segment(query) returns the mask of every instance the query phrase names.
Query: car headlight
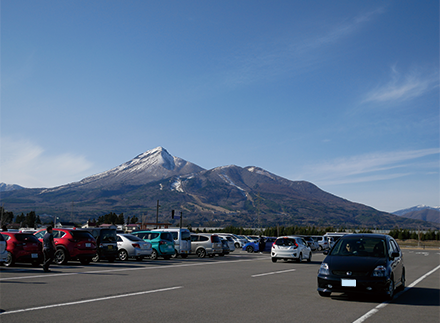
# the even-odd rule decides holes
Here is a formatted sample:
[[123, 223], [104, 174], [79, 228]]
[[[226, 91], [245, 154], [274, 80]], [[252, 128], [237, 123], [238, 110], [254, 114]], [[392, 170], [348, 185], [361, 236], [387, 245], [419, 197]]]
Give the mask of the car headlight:
[[322, 263], [318, 272], [318, 274], [326, 275], [330, 275], [330, 272], [329, 267], [327, 263]]
[[373, 277], [385, 277], [386, 275], [386, 269], [385, 267], [381, 265], [382, 266], [377, 266], [374, 270], [372, 274]]

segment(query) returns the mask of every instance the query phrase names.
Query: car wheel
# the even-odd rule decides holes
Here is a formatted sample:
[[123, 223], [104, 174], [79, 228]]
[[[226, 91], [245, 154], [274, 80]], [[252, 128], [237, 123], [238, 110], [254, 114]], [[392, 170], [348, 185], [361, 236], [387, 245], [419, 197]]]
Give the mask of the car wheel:
[[142, 261], [144, 257], [143, 256], [139, 256], [137, 257], [136, 258], [137, 261]]
[[196, 253], [199, 258], [203, 258], [206, 257], [206, 251], [203, 249], [201, 248], [197, 250]]
[[58, 265], [62, 265], [67, 264], [67, 254], [65, 250], [61, 248], [59, 249], [57, 249], [54, 256], [54, 262]]
[[240, 244], [238, 243], [233, 244], [236, 246], [234, 247], [238, 249], [239, 247], [240, 249]]
[[394, 279], [395, 278], [391, 277], [390, 282], [388, 287], [388, 291], [386, 297], [388, 300], [392, 300], [394, 296]]
[[7, 254], [7, 258], [5, 263], [4, 261], [4, 266], [8, 267], [13, 266], [15, 262], [13, 257], [11, 253], [11, 252], [8, 251]]
[[80, 258], [80, 262], [82, 265], [86, 265], [90, 264], [90, 259], [86, 258], [82, 258], [81, 260]]
[[403, 268], [401, 279], [400, 289], [403, 290], [405, 289], [406, 278], [405, 275], [405, 269]]
[[311, 253], [310, 251], [309, 256], [307, 260], [307, 262], [311, 262], [312, 258], [312, 251]]
[[120, 251], [119, 249], [118, 255], [120, 260], [123, 261], [127, 261], [128, 259], [128, 254], [126, 250], [121, 249]]
[[273, 257], [271, 259], [273, 263], [276, 263], [277, 262], [277, 258]]
[[322, 246], [319, 246], [318, 249], [320, 251], [324, 250], [323, 249]]
[[295, 259], [297, 263], [298, 262], [302, 262], [303, 258], [302, 253], [300, 253], [298, 258]]
[[326, 292], [318, 291], [319, 295], [322, 297], [330, 297], [331, 293], [332, 292]]
[[158, 254], [156, 250], [154, 249], [153, 248], [151, 255], [150, 254], [150, 259], [155, 260], [158, 258]]
[[175, 258], [179, 257], [178, 256], [178, 254], [177, 250], [174, 250], [174, 254], [170, 257]]
[[96, 254], [95, 255], [92, 259], [93, 262], [99, 262], [100, 260], [99, 254], [98, 253]]
[[248, 246], [246, 249], [247, 252], [249, 253], [253, 253], [254, 252], [254, 248], [252, 246]]

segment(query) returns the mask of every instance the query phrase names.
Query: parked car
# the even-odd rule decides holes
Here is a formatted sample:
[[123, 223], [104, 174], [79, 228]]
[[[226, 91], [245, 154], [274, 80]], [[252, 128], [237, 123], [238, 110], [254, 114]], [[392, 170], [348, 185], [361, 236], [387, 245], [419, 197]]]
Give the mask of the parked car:
[[8, 253], [6, 247], [7, 249], [7, 244], [5, 239], [1, 234], [0, 236], [0, 264], [5, 263], [7, 260]]
[[403, 260], [403, 255], [396, 241], [390, 235], [368, 234], [352, 234], [340, 238], [330, 252], [323, 252], [327, 255], [320, 267], [318, 274], [318, 291], [321, 296], [328, 297], [333, 292], [376, 294], [382, 295], [389, 299], [393, 298], [396, 287], [404, 288], [405, 284], [405, 268]]
[[236, 249], [242, 248], [248, 241], [244, 237], [233, 234], [230, 235], [234, 241], [234, 245]]
[[138, 231], [132, 232], [132, 234], [152, 244], [152, 252], [150, 258], [155, 260], [159, 257], [163, 257], [164, 259], [169, 260], [175, 253], [174, 245], [174, 241], [171, 232], [162, 232], [153, 230], [155, 231]]
[[243, 251], [246, 251], [250, 253], [255, 252], [262, 251], [260, 252], [267, 251], [271, 251], [271, 248], [276, 239], [277, 238], [271, 237], [263, 237], [264, 243], [264, 249], [262, 250], [260, 250], [260, 245], [259, 241], [257, 242], [249, 242], [245, 244], [242, 248]]
[[209, 257], [213, 257], [217, 254], [223, 254], [223, 249], [221, 241], [218, 235], [214, 234], [191, 234], [191, 253], [196, 255], [201, 258], [205, 258], [207, 254]]
[[323, 236], [312, 236], [312, 237], [318, 244], [318, 250], [325, 250], [329, 249], [329, 243], [327, 239]]
[[175, 253], [174, 253], [173, 257], [176, 257], [180, 255], [183, 258], [187, 258], [188, 256], [191, 252], [191, 245], [190, 232], [188, 229], [180, 228], [169, 228], [165, 229], [157, 229], [154, 231], [169, 232], [170, 232], [173, 238], [174, 242]]
[[[56, 247], [54, 262], [59, 265], [64, 264], [71, 260], [79, 260], [83, 265], [89, 264], [92, 259], [95, 255], [97, 246], [95, 238], [87, 231], [81, 230], [57, 228], [53, 228], [53, 234]], [[46, 232], [46, 229], [41, 229], [34, 234], [42, 244], [43, 242], [43, 238]]]
[[231, 235], [227, 234], [217, 233], [217, 235], [221, 238], [223, 238], [228, 241], [227, 242], [229, 247], [229, 251], [231, 252], [235, 251], [235, 243]]
[[312, 258], [312, 252], [306, 241], [302, 237], [294, 236], [286, 236], [277, 238], [271, 249], [271, 256], [272, 262], [276, 262], [278, 259], [289, 260], [293, 260], [299, 262], [306, 258], [309, 263]]
[[152, 253], [152, 247], [151, 243], [143, 240], [138, 237], [131, 234], [117, 234], [117, 241], [119, 260], [125, 261], [131, 258], [136, 258], [136, 260], [141, 261], [145, 257], [150, 257]]
[[3, 237], [7, 244], [6, 251], [7, 249], [7, 258], [3, 265], [8, 266], [13, 266], [17, 262], [32, 263], [33, 266], [38, 266], [43, 260], [42, 244], [34, 235], [30, 233], [8, 232], [1, 232], [1, 236]]
[[313, 252], [314, 251], [318, 250], [319, 246], [319, 245], [312, 237], [308, 236], [301, 235], [302, 239], [303, 237], [305, 241], [306, 239], [307, 244], [310, 248]]
[[105, 259], [110, 262], [114, 262], [116, 258], [118, 258], [117, 236], [116, 229], [110, 228], [87, 228], [86, 230], [90, 232], [92, 236], [96, 239], [97, 248], [96, 253], [92, 259], [95, 262]]

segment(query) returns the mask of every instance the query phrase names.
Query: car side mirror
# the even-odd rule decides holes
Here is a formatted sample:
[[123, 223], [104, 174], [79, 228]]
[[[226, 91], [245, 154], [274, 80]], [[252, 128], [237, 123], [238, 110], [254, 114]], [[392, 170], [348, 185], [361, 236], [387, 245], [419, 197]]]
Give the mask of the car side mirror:
[[392, 259], [394, 259], [399, 257], [400, 256], [399, 252], [394, 251], [393, 253], [392, 251], [391, 258]]

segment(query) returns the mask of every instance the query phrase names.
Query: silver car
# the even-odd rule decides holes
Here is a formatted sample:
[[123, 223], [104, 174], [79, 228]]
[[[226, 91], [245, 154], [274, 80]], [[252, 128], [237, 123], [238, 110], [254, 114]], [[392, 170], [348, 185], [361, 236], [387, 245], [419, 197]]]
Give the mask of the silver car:
[[279, 259], [287, 260], [291, 259], [300, 262], [304, 259], [307, 259], [307, 262], [310, 262], [312, 258], [312, 252], [306, 241], [302, 237], [294, 236], [286, 236], [284, 237], [278, 237], [275, 242], [272, 246], [271, 251], [271, 256], [272, 262], [276, 262]]
[[207, 254], [210, 257], [214, 257], [216, 253], [217, 255], [223, 254], [223, 249], [221, 241], [219, 236], [215, 234], [196, 234], [192, 233], [191, 236], [191, 253], [196, 255], [201, 258], [205, 258]]
[[129, 258], [136, 258], [136, 260], [141, 261], [145, 257], [150, 257], [152, 253], [152, 244], [141, 239], [136, 236], [129, 234], [117, 234], [118, 255], [120, 260], [125, 261]]

